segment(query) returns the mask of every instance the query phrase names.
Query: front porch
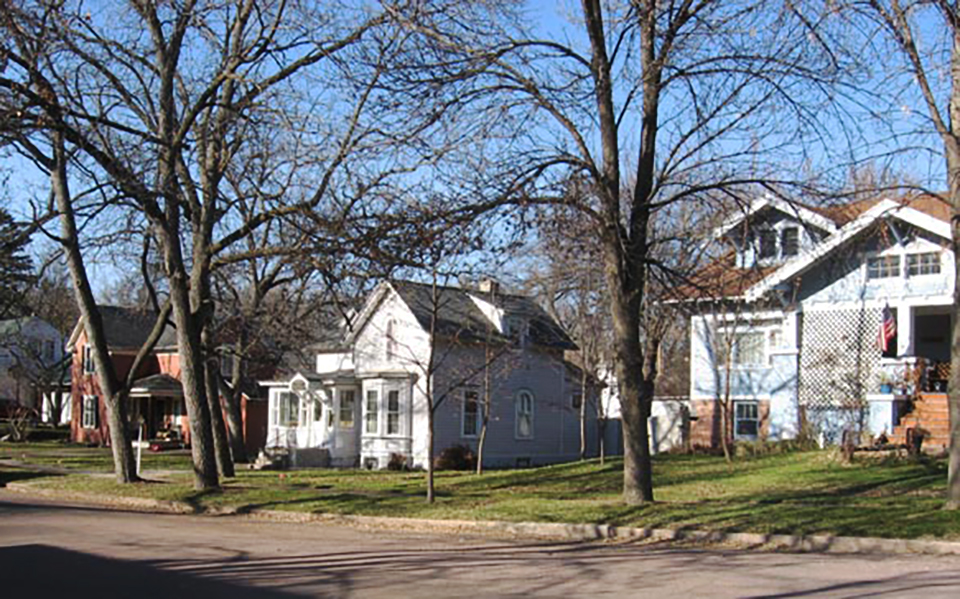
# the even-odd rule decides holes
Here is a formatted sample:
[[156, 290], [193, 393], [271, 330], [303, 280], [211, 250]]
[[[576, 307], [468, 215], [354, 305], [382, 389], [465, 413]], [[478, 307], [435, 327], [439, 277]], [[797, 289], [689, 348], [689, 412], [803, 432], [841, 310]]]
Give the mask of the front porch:
[[348, 467], [385, 468], [395, 453], [411, 461], [414, 453], [410, 417], [411, 379], [408, 373], [387, 373], [358, 377], [352, 371], [326, 374], [296, 373], [290, 380], [261, 383], [269, 389], [269, 417], [267, 450], [285, 454], [290, 465], [297, 467]]
[[898, 353], [894, 356], [887, 354], [881, 358], [875, 391], [867, 395], [872, 433], [886, 432], [894, 444], [908, 444], [917, 433], [924, 435], [924, 451], [936, 452], [949, 447], [949, 423], [946, 392], [951, 358], [950, 337], [952, 329], [951, 305], [898, 306], [894, 309], [897, 321], [897, 333], [892, 344]]
[[[189, 445], [189, 427], [185, 411], [182, 386], [179, 380], [167, 374], [156, 374], [136, 380], [129, 394], [130, 408], [129, 416], [131, 422], [142, 427], [142, 437], [145, 443], [161, 439], [179, 444]], [[135, 428], [134, 434], [140, 436]]]

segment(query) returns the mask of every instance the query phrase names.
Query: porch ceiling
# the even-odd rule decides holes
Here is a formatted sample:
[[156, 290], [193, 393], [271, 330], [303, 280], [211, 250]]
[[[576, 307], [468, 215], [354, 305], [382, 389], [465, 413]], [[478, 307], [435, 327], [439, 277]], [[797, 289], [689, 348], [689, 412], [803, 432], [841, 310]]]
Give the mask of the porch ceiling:
[[158, 374], [136, 379], [130, 392], [131, 397], [165, 396], [174, 397], [182, 397], [183, 393], [182, 386], [179, 380], [167, 374]]

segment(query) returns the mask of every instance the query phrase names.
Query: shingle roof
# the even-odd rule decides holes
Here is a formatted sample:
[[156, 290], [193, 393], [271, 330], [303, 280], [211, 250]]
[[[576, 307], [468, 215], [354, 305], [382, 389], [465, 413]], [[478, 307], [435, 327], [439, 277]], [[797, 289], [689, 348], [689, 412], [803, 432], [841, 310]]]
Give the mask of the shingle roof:
[[739, 297], [748, 289], [777, 269], [779, 265], [747, 268], [737, 267], [735, 263], [736, 256], [735, 252], [731, 251], [709, 263], [690, 277], [690, 281], [674, 290], [679, 299], [713, 299]]
[[[147, 310], [114, 306], [100, 306], [100, 311], [108, 344], [113, 349], [139, 349], [147, 339], [155, 323], [157, 316], [155, 312]], [[161, 335], [155, 349], [175, 349], [177, 345], [175, 329], [169, 323]]]
[[[436, 304], [437, 319], [436, 330], [438, 335], [456, 338], [463, 341], [483, 341], [488, 338], [500, 342], [510, 341], [497, 331], [473, 300], [471, 295], [494, 304], [504, 311], [504, 317], [516, 316], [521, 317], [529, 323], [529, 340], [537, 345], [573, 350], [577, 346], [552, 318], [533, 299], [523, 296], [499, 293], [494, 297], [486, 293], [439, 285]], [[429, 331], [434, 310], [433, 290], [431, 285], [405, 281], [393, 281], [393, 287], [411, 310], [424, 330]]]
[[[820, 214], [833, 221], [839, 226], [843, 226], [878, 204], [883, 198], [873, 198], [853, 202], [823, 206], [813, 206], [805, 205], [805, 207]], [[916, 194], [916, 195], [890, 199], [907, 207], [912, 208], [945, 222], [950, 222], [950, 205], [940, 197], [928, 194]]]

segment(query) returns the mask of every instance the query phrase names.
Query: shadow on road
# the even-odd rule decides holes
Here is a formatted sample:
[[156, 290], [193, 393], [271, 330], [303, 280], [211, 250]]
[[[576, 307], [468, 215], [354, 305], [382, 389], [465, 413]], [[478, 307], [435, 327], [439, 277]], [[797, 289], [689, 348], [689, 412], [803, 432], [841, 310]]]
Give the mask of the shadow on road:
[[263, 598], [268, 599], [286, 599], [293, 595], [262, 588], [255, 589], [239, 586], [219, 579], [199, 577], [183, 572], [160, 570], [146, 563], [119, 560], [43, 545], [37, 544], [0, 547], [0, 561], [3, 571], [3, 596], [12, 598], [27, 597], [96, 597], [134, 597], [138, 599], [168, 599], [172, 597], [191, 597], [243, 599]]

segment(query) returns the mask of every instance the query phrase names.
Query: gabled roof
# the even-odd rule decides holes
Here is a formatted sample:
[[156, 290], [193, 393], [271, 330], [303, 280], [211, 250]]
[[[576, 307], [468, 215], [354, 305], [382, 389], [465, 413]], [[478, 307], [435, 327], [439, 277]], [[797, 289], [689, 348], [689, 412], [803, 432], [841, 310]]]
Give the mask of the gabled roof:
[[768, 208], [779, 211], [796, 219], [801, 223], [813, 226], [829, 233], [835, 232], [839, 224], [832, 214], [828, 211], [813, 208], [802, 203], [790, 202], [768, 195], [756, 200], [744, 211], [738, 213], [725, 220], [714, 232], [716, 239], [724, 236], [747, 219]]
[[736, 266], [736, 252], [730, 251], [709, 263], [692, 276], [687, 283], [674, 290], [675, 299], [686, 300], [714, 300], [726, 298], [739, 298], [749, 289], [777, 270], [778, 266], [758, 266], [747, 268]]
[[502, 293], [492, 294], [441, 285], [437, 289], [437, 299], [435, 303], [432, 285], [405, 281], [393, 281], [391, 285], [411, 311], [423, 329], [429, 332], [435, 307], [437, 317], [436, 330], [439, 335], [464, 341], [482, 341], [489, 339], [500, 342], [509, 342], [507, 338], [500, 334], [496, 324], [491, 322], [481, 310], [471, 296], [490, 303], [502, 310], [505, 318], [513, 316], [521, 317], [528, 322], [528, 338], [533, 344], [564, 349], [575, 349], [576, 345], [556, 322], [534, 301], [529, 297]]
[[951, 236], [949, 220], [950, 208], [942, 199], [933, 196], [925, 195], [902, 199], [898, 201], [886, 199], [866, 204], [857, 204], [858, 208], [869, 206], [850, 221], [839, 231], [810, 250], [799, 255], [783, 264], [744, 293], [747, 300], [757, 299], [774, 287], [806, 271], [822, 259], [881, 219], [894, 218], [949, 240]]
[[12, 318], [13, 319], [0, 320], [0, 339], [7, 337], [15, 337], [22, 334], [24, 328], [34, 322], [41, 323], [51, 329], [56, 330], [51, 324], [35, 316], [26, 316], [28, 317]]
[[[151, 310], [114, 306], [99, 306], [108, 345], [112, 350], [138, 350], [148, 338], [156, 321], [157, 314]], [[175, 351], [177, 347], [176, 332], [173, 326], [167, 324], [158, 341], [154, 350], [159, 351], [164, 350]], [[81, 316], [68, 341], [68, 348], [72, 349], [83, 330], [83, 320]]]

